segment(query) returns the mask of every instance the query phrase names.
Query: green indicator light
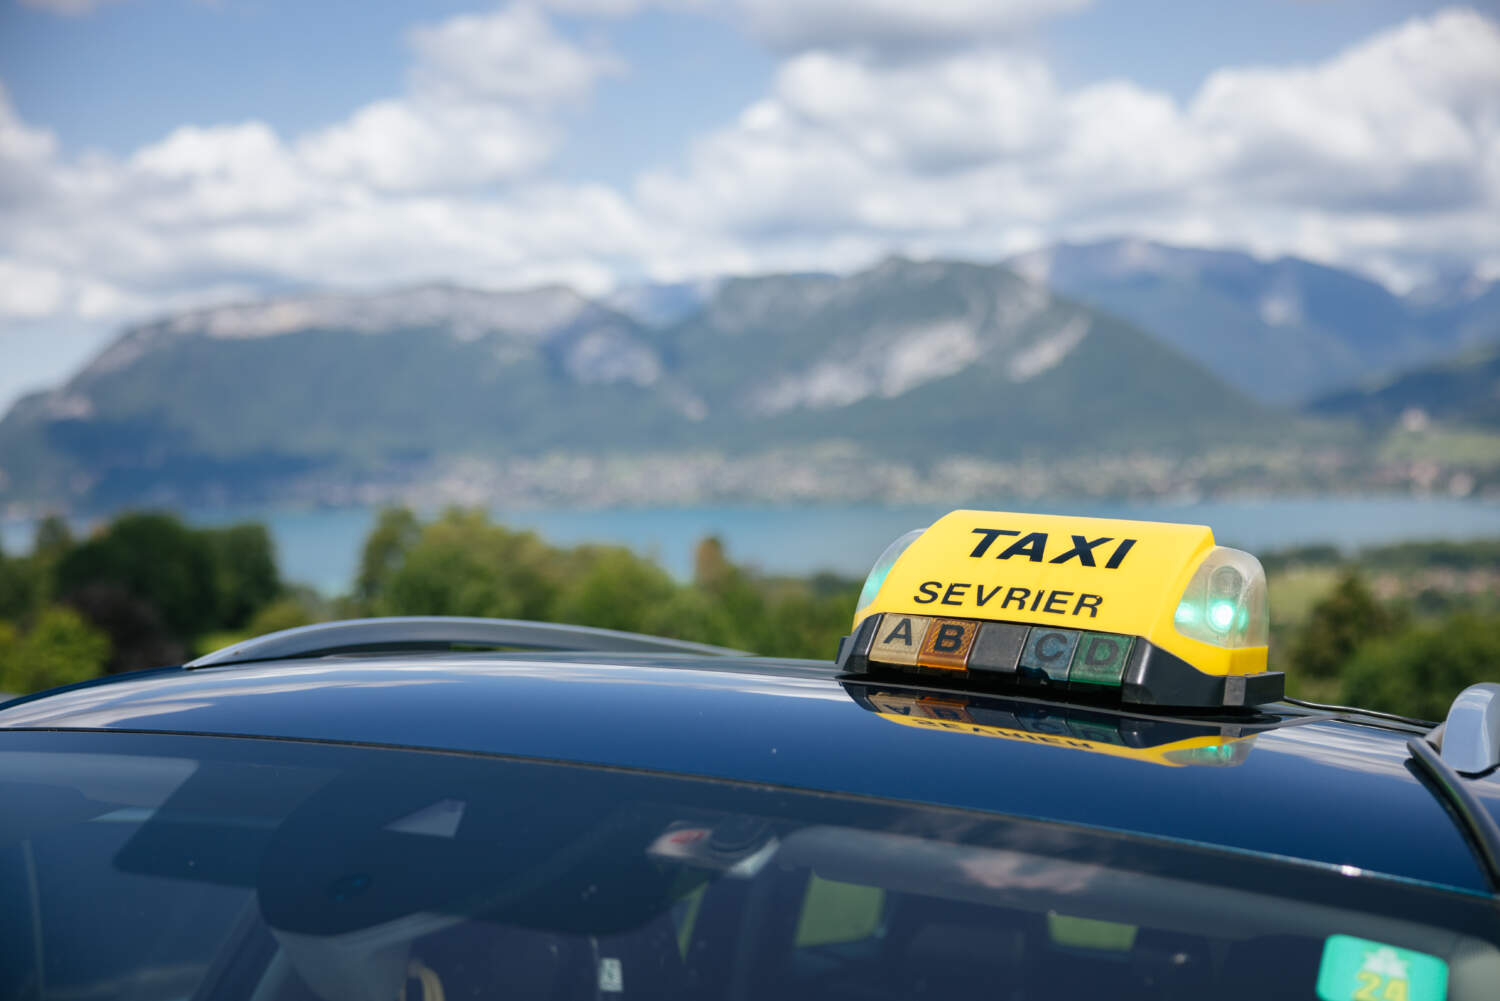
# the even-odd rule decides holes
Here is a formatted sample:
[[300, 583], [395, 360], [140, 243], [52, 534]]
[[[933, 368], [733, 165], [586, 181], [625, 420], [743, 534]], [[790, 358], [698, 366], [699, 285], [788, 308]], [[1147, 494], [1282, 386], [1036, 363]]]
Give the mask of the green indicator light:
[[1399, 998], [1408, 1001], [1444, 1001], [1447, 995], [1448, 967], [1443, 960], [1435, 956], [1374, 941], [1343, 935], [1333, 935], [1326, 940], [1316, 986], [1317, 996], [1324, 1001], [1357, 1001], [1364, 998]]
[[1198, 610], [1196, 606], [1188, 602], [1181, 602], [1177, 608], [1175, 614], [1175, 622], [1182, 625], [1189, 625], [1196, 622], [1198, 618]]
[[1209, 623], [1216, 630], [1222, 632], [1227, 631], [1234, 622], [1236, 607], [1234, 603], [1220, 600], [1210, 604], [1208, 612]]

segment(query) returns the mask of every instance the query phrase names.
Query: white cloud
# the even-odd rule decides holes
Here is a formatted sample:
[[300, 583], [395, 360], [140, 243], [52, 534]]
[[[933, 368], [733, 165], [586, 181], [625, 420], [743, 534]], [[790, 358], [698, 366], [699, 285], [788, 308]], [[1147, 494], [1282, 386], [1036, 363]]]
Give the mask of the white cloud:
[[143, 222], [162, 226], [197, 225], [300, 210], [319, 194], [273, 130], [263, 123], [249, 122], [238, 125], [203, 128], [188, 126], [177, 128], [162, 141], [140, 149], [124, 164], [125, 173], [116, 179], [129, 188], [133, 200], [129, 212]]
[[[768, 268], [853, 268], [889, 251], [999, 257], [1046, 241], [1132, 234], [1191, 244], [1234, 245], [1364, 267], [1398, 283], [1436, 255], [1500, 270], [1500, 28], [1474, 12], [1452, 11], [1398, 25], [1319, 65], [1218, 71], [1185, 103], [1123, 79], [1067, 88], [1040, 57], [987, 38], [1003, 29], [999, 14], [955, 2], [948, 17], [971, 17], [975, 44], [891, 54], [850, 46], [794, 52], [780, 64], [768, 92], [724, 127], [699, 137], [676, 166], [646, 172], [631, 191], [546, 181], [545, 170], [562, 135], [562, 111], [620, 68], [614, 56], [569, 42], [534, 7], [514, 6], [413, 31], [410, 89], [306, 135], [284, 136], [260, 121], [180, 128], [126, 157], [63, 155], [51, 134], [21, 121], [0, 88], [0, 313], [10, 324], [109, 322], [301, 285], [369, 287], [437, 278], [490, 287], [559, 280], [602, 291], [618, 276], [672, 279]], [[999, 5], [1013, 21], [1037, 5]]]
[[548, 160], [559, 138], [550, 113], [556, 106], [585, 98], [600, 77], [623, 71], [620, 62], [607, 52], [586, 50], [559, 36], [536, 8], [519, 3], [483, 15], [461, 15], [408, 33], [416, 59], [410, 73], [411, 91], [404, 97], [367, 104], [346, 121], [299, 140], [297, 151], [309, 168], [322, 175], [393, 191], [442, 190], [477, 186], [513, 179], [534, 172]]
[[[57, 151], [57, 143], [51, 133], [31, 127], [20, 119], [11, 103], [6, 88], [0, 83], [0, 212], [9, 215], [22, 213], [46, 197], [50, 184], [49, 170]], [[0, 252], [4, 242], [0, 241]]]
[[1316, 66], [1218, 71], [1186, 105], [1125, 80], [1064, 89], [1038, 57], [993, 45], [891, 59], [862, 51], [806, 52], [782, 63], [769, 96], [747, 109], [735, 124], [698, 140], [683, 166], [643, 176], [636, 193], [646, 209], [721, 239], [727, 234], [766, 263], [801, 259], [809, 237], [840, 237], [955, 253], [1002, 254], [1028, 239], [1086, 238], [1131, 233], [1191, 243], [1243, 245], [1265, 253], [1293, 253], [1372, 269], [1393, 280], [1416, 260], [1439, 253], [1477, 261], [1494, 256], [1500, 212], [1500, 26], [1475, 12], [1456, 9], [1396, 26]]
[[622, 69], [620, 62], [608, 53], [586, 51], [556, 34], [538, 9], [518, 3], [488, 14], [456, 16], [436, 25], [417, 28], [409, 35], [418, 60], [412, 74], [416, 92], [461, 102], [484, 101], [532, 102], [544, 105], [584, 97], [601, 75]]
[[1222, 70], [1208, 79], [1189, 111], [1198, 128], [1218, 142], [1227, 159], [1224, 168], [1249, 189], [1317, 205], [1350, 204], [1428, 209], [1471, 204], [1486, 184], [1482, 171], [1500, 139], [1500, 27], [1473, 11], [1449, 11], [1425, 21], [1413, 21], [1320, 66], [1290, 70]]
[[420, 100], [393, 100], [367, 105], [347, 121], [306, 138], [297, 146], [309, 167], [324, 175], [364, 182], [384, 190], [410, 190], [458, 188], [511, 178], [533, 171], [547, 161], [556, 140], [554, 127], [502, 105], [445, 103]]
[[96, 153], [64, 158], [51, 135], [22, 122], [0, 92], [0, 316], [121, 319], [254, 294], [267, 287], [310, 284], [365, 286], [440, 277], [491, 286], [562, 279], [596, 290], [606, 287], [615, 268], [640, 255], [642, 228], [627, 201], [604, 188], [551, 186], [539, 176], [560, 137], [552, 110], [584, 97], [599, 76], [619, 70], [617, 59], [564, 40], [533, 7], [511, 6], [486, 15], [460, 17], [412, 32], [413, 62], [408, 93], [359, 108], [343, 122], [287, 140], [263, 122], [183, 127], [123, 158]]
[[0, 83], [0, 162], [11, 168], [23, 167], [43, 162], [51, 158], [56, 152], [56, 140], [50, 133], [27, 126], [18, 116], [9, 98], [8, 90]]
[[1090, 0], [737, 0], [752, 32], [773, 46], [793, 51], [820, 48], [869, 48], [886, 50], [949, 44], [969, 45], [1002, 37], [1039, 20], [1085, 7]]
[[54, 270], [36, 267], [12, 260], [0, 258], [0, 316], [23, 318], [35, 318], [50, 315], [61, 307], [64, 294], [64, 284], [61, 276]]

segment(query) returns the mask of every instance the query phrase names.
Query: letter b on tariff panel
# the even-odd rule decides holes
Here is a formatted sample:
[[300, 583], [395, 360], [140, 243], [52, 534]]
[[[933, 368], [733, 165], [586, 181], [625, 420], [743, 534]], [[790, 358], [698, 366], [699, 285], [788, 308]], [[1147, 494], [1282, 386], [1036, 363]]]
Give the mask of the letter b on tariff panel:
[[917, 661], [918, 665], [924, 667], [954, 670], [964, 670], [979, 624], [973, 621], [949, 619], [935, 619], [928, 630]]

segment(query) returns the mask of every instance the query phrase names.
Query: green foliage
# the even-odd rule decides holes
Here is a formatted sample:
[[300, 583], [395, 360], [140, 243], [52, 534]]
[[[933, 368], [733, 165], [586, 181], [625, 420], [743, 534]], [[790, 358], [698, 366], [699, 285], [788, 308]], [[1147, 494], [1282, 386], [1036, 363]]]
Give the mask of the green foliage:
[[678, 589], [676, 583], [660, 568], [624, 549], [610, 547], [581, 552], [574, 558], [581, 566], [569, 573], [558, 593], [550, 614], [556, 621], [582, 623], [598, 627], [640, 632], [653, 608], [670, 599]]
[[275, 599], [282, 589], [272, 541], [265, 525], [249, 523], [208, 530], [200, 530], [199, 534], [211, 558], [215, 584], [215, 626], [232, 629], [246, 625], [259, 609]]
[[1397, 624], [1392, 612], [1379, 603], [1357, 572], [1351, 570], [1344, 573], [1329, 594], [1316, 604], [1296, 635], [1291, 653], [1291, 671], [1297, 676], [1312, 678], [1328, 678], [1336, 676], [1355, 650], [1371, 639], [1389, 634]]
[[679, 587], [663, 601], [646, 609], [638, 627], [634, 631], [660, 636], [735, 648], [740, 648], [743, 641], [738, 624], [731, 617], [722, 604], [700, 589]]
[[1343, 554], [1337, 546], [1326, 544], [1313, 544], [1291, 547], [1258, 556], [1259, 560], [1267, 574], [1273, 574], [1297, 568], [1336, 565], [1343, 561]]
[[57, 570], [58, 592], [65, 598], [92, 585], [112, 585], [156, 608], [168, 630], [180, 637], [191, 637], [218, 626], [218, 584], [214, 555], [201, 536], [170, 514], [136, 513], [121, 516], [97, 535], [71, 550], [60, 561]]
[[364, 545], [353, 596], [356, 601], [373, 605], [377, 597], [386, 590], [390, 576], [404, 559], [407, 552], [416, 542], [420, 533], [420, 525], [415, 515], [409, 508], [396, 507], [380, 510], [375, 524]]
[[[574, 623], [686, 639], [776, 656], [829, 659], [849, 626], [859, 582], [825, 574], [806, 579], [768, 577], [732, 561], [719, 538], [703, 539], [695, 553], [693, 581], [679, 583], [652, 561], [615, 546], [555, 547], [532, 534], [493, 523], [483, 511], [454, 509], [426, 521], [403, 507], [382, 511], [367, 540], [353, 594], [333, 601], [282, 586], [269, 534], [259, 524], [200, 530], [162, 514], [128, 514], [76, 542], [60, 519], [43, 523], [34, 552], [22, 558], [0, 554], [0, 690], [26, 691], [115, 671], [180, 662], [190, 653], [333, 617], [379, 614], [473, 615]], [[1339, 700], [1418, 715], [1439, 716], [1464, 684], [1500, 674], [1500, 605], [1491, 582], [1500, 575], [1500, 543], [1418, 543], [1362, 551], [1352, 571], [1337, 550], [1314, 546], [1286, 554], [1271, 583], [1273, 644], [1295, 694], [1320, 700]]]
[[315, 595], [307, 593], [292, 593], [278, 599], [260, 609], [251, 620], [245, 631], [248, 636], [258, 636], [311, 624], [326, 618], [322, 602]]
[[382, 514], [366, 547], [354, 604], [360, 614], [467, 615], [555, 621], [686, 639], [774, 655], [831, 658], [838, 638], [847, 632], [858, 585], [832, 576], [808, 581], [762, 578], [730, 563], [718, 539], [706, 539], [698, 548], [693, 585], [680, 584], [654, 563], [620, 547], [586, 545], [570, 549], [549, 546], [530, 532], [516, 532], [492, 523], [482, 511], [450, 510], [434, 521], [422, 523], [408, 511], [399, 508]]
[[74, 547], [74, 540], [70, 527], [64, 518], [55, 514], [49, 514], [38, 523], [33, 544], [33, 555], [43, 560], [55, 561]]
[[26, 625], [48, 604], [64, 603], [109, 638], [109, 672], [178, 663], [207, 634], [245, 629], [257, 613], [283, 593], [270, 534], [262, 524], [242, 524], [210, 529], [191, 529], [174, 516], [161, 513], [132, 513], [123, 515], [76, 543], [64, 521], [50, 517], [39, 525], [33, 553], [24, 559], [0, 559], [0, 616]]
[[0, 620], [16, 620], [31, 616], [40, 604], [44, 583], [35, 559], [9, 557], [0, 552]]
[[1363, 565], [1373, 568], [1410, 571], [1439, 568], [1465, 570], [1500, 568], [1500, 539], [1461, 541], [1441, 540], [1404, 542], [1362, 549], [1358, 561]]
[[11, 683], [10, 676], [19, 641], [19, 632], [11, 622], [0, 620], [0, 703], [14, 695], [23, 694], [18, 688], [8, 687]]
[[1476, 682], [1500, 680], [1500, 618], [1458, 614], [1375, 641], [1362, 647], [1342, 674], [1341, 700], [1350, 704], [1437, 720], [1443, 719], [1454, 697], [1465, 687]]
[[563, 577], [557, 552], [529, 532], [514, 532], [490, 522], [484, 512], [452, 509], [425, 527], [385, 578], [385, 585], [368, 605], [373, 613], [391, 615], [450, 615], [547, 620]]
[[859, 588], [853, 584], [834, 594], [817, 594], [804, 582], [784, 582], [772, 595], [767, 612], [767, 623], [756, 650], [767, 655], [831, 660], [835, 655], [839, 638], [848, 633]]
[[0, 623], [0, 689], [15, 694], [23, 694], [91, 679], [101, 674], [109, 655], [109, 642], [106, 636], [91, 626], [76, 611], [61, 607], [49, 607], [41, 612], [31, 629], [22, 635], [9, 623]]

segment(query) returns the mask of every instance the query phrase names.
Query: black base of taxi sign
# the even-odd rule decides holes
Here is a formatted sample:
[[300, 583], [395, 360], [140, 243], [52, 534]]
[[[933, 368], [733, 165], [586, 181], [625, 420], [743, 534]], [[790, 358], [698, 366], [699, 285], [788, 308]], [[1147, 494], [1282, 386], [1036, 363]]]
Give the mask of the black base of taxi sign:
[[1220, 675], [1206, 673], [1140, 637], [1022, 623], [886, 613], [867, 616], [853, 634], [841, 641], [836, 664], [846, 676], [865, 676], [882, 669], [946, 676], [976, 687], [1077, 693], [1127, 704], [1171, 708], [1249, 708], [1284, 698], [1284, 674], [1277, 672]]

